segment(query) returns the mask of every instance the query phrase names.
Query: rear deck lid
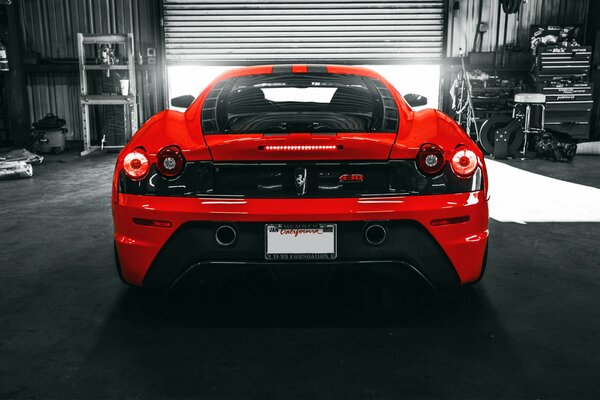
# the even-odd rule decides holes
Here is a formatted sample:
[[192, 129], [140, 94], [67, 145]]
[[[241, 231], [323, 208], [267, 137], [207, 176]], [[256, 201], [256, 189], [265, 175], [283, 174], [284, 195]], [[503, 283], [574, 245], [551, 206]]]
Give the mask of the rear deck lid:
[[397, 104], [384, 83], [374, 78], [354, 75], [319, 73], [277, 73], [265, 75], [254, 75], [230, 78], [217, 83], [207, 95], [202, 107], [202, 129], [207, 144], [215, 161], [247, 160], [320, 159], [387, 159], [396, 136], [399, 122]]
[[325, 136], [306, 134], [272, 135], [251, 134], [239, 135], [207, 135], [205, 139], [214, 161], [289, 160], [387, 160], [392, 146], [395, 140], [396, 134], [382, 133], [376, 133], [358, 134], [337, 134]]

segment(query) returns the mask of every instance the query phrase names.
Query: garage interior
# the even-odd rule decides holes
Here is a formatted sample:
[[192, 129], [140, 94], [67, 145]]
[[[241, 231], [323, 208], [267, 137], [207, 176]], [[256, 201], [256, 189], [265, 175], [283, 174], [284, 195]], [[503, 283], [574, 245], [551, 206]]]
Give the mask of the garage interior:
[[[0, 5], [0, 179], [0, 189], [0, 398], [435, 398], [599, 398], [600, 350], [596, 334], [600, 329], [600, 109], [598, 105], [600, 70], [600, 3], [592, 0], [311, 0], [203, 1], [165, 0], [1, 0]], [[115, 270], [110, 192], [118, 151], [152, 115], [170, 106], [171, 98], [188, 94], [195, 96], [221, 72], [237, 66], [304, 63], [361, 65], [377, 70], [403, 94], [417, 93], [428, 97], [428, 107], [438, 108], [457, 120], [485, 151], [490, 183], [490, 243], [485, 277], [475, 285], [435, 293], [413, 275], [394, 282], [356, 270], [341, 271], [322, 281], [293, 279], [277, 282], [259, 271], [216, 279], [166, 295], [123, 285]], [[538, 147], [541, 104], [532, 105], [529, 133], [523, 131], [517, 94], [545, 94], [545, 128], [563, 149], [544, 154]]]

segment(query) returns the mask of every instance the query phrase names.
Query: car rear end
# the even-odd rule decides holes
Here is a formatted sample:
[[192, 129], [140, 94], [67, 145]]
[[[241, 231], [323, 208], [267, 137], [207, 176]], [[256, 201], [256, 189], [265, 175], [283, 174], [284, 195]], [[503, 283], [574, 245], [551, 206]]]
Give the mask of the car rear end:
[[117, 161], [113, 198], [116, 250], [122, 277], [127, 283], [166, 290], [192, 271], [204, 270], [218, 275], [245, 268], [285, 269], [291, 265], [317, 267], [325, 271], [341, 266], [371, 269], [376, 272], [415, 271], [434, 287], [448, 287], [475, 281], [481, 276], [487, 239], [487, 211], [485, 166], [480, 152], [456, 125], [435, 111], [414, 113], [384, 79], [366, 69], [303, 66], [240, 71], [215, 81], [184, 114], [169, 112], [128, 145]]

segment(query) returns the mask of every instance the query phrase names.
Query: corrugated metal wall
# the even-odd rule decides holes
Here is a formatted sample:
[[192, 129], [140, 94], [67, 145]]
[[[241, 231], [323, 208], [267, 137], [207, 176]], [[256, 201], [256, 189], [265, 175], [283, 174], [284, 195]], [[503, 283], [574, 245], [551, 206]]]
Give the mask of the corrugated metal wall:
[[67, 140], [82, 140], [82, 128], [80, 112], [79, 91], [79, 79], [76, 74], [66, 73], [28, 73], [27, 88], [29, 102], [30, 118], [31, 122], [37, 121], [48, 113], [52, 113], [67, 121], [66, 127], [68, 130]]
[[[590, 2], [599, 0], [528, 0], [522, 5], [520, 14], [509, 14], [507, 34], [507, 44], [517, 45], [523, 49], [529, 48], [530, 26], [536, 24], [584, 24]], [[484, 33], [482, 51], [493, 51], [496, 43], [498, 0], [464, 0], [456, 1], [450, 0], [452, 4], [459, 3], [459, 9], [451, 11], [449, 25], [449, 35], [448, 40], [449, 48], [448, 55], [454, 57], [459, 56], [459, 48], [463, 48], [468, 52], [472, 51], [478, 24], [480, 9], [482, 16], [481, 21], [488, 23], [488, 32]], [[500, 43], [502, 43], [504, 34], [504, 13], [500, 20]]]
[[[19, 0], [25, 50], [39, 52], [43, 58], [76, 59], [76, 33], [122, 33], [133, 32], [136, 39], [136, 49], [141, 49], [144, 54], [147, 47], [156, 47], [160, 53], [160, 0]], [[81, 139], [81, 123], [78, 99], [79, 87], [77, 72], [37, 72], [29, 74], [28, 90], [32, 122], [43, 117], [47, 112], [52, 112], [66, 119], [73, 133], [69, 139]], [[448, 47], [448, 55], [457, 57], [459, 48], [472, 49], [477, 27], [480, 6], [482, 10], [482, 21], [488, 23], [489, 28], [483, 39], [483, 51], [492, 51], [496, 41], [497, 8], [498, 0], [448, 0], [450, 13]], [[531, 24], [585, 23], [589, 0], [527, 0], [520, 15], [510, 15], [507, 34], [509, 44], [516, 44], [524, 48], [528, 47], [529, 28]], [[144, 72], [138, 72], [138, 80], [140, 107], [140, 121], [145, 121], [163, 102], [152, 101], [151, 91], [156, 89], [145, 84]], [[452, 10], [455, 3], [459, 3], [459, 10]], [[503, 37], [503, 28], [499, 33]], [[158, 92], [161, 99], [161, 87]]]
[[[21, 23], [23, 30], [23, 42], [26, 51], [39, 53], [42, 59], [76, 60], [77, 56], [76, 33], [134, 33], [136, 52], [140, 51], [145, 56], [146, 48], [153, 47], [160, 51], [160, 21], [159, 0], [19, 0]], [[79, 102], [79, 81], [77, 67], [71, 72], [29, 72], [28, 77], [28, 91], [30, 107], [31, 121], [38, 120], [51, 111], [67, 121], [70, 132], [68, 139], [81, 140], [82, 129]], [[145, 121], [161, 105], [161, 101], [149, 101], [157, 96], [161, 96], [161, 88], [144, 84], [155, 80], [151, 78], [147, 81], [145, 70], [137, 72], [140, 120]]]

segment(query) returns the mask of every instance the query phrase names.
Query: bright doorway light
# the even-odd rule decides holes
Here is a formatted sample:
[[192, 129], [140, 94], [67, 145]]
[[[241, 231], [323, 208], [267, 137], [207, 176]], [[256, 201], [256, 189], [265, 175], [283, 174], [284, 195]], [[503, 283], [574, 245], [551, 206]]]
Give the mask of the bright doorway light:
[[275, 88], [260, 88], [264, 94], [266, 99], [275, 102], [288, 102], [292, 101], [297, 102], [305, 102], [330, 103], [337, 89], [338, 88], [318, 87], [299, 88], [293, 87], [279, 87]]
[[[438, 108], [440, 71], [440, 65], [363, 65], [366, 67], [375, 70], [391, 83], [402, 95], [413, 93], [427, 97], [429, 103], [424, 107], [433, 108]], [[236, 67], [232, 66], [169, 66], [168, 71], [169, 99], [183, 95], [190, 95], [197, 96], [213, 80], [222, 73]]]
[[401, 95], [412, 93], [427, 97], [428, 101], [426, 106], [416, 108], [414, 109], [431, 108], [438, 108], [439, 98], [440, 76], [440, 65], [363, 65], [366, 67], [374, 70], [380, 74], [386, 79], [399, 91]]
[[169, 94], [169, 107], [173, 109], [180, 110], [182, 109], [170, 106], [170, 101], [172, 98], [184, 95], [190, 95], [197, 97], [204, 89], [211, 82], [222, 73], [237, 67], [227, 66], [169, 66], [167, 70]]

